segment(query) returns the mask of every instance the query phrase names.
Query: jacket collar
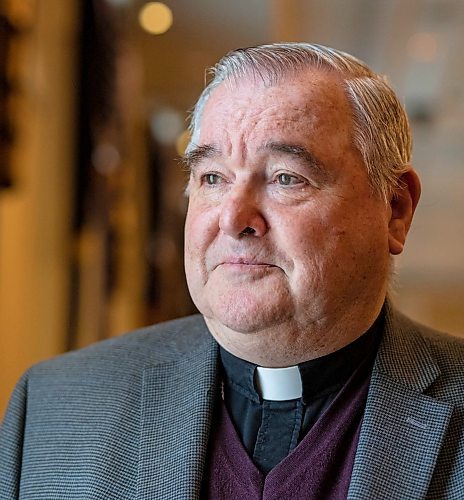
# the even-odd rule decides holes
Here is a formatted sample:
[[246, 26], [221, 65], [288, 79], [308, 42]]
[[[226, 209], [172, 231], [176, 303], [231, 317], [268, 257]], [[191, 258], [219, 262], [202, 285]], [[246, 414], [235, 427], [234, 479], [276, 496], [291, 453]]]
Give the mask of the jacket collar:
[[192, 352], [185, 356], [179, 356], [177, 360], [145, 369], [143, 379], [138, 473], [137, 478], [137, 499], [164, 498], [194, 499], [199, 498], [215, 399], [217, 392], [217, 368], [218, 348], [211, 336], [207, 335], [196, 347], [192, 345]]
[[396, 312], [387, 303], [385, 330], [374, 367], [348, 495], [348, 499], [393, 498], [421, 498], [425, 497], [435, 466], [438, 454], [453, 410], [452, 405], [434, 399], [424, 393], [440, 375], [440, 370], [426, 342], [413, 322]]

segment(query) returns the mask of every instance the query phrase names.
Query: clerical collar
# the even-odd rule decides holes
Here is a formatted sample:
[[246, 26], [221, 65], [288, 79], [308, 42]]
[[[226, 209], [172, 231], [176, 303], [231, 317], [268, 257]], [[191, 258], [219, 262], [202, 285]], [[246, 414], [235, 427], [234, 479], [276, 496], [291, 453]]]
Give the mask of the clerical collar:
[[268, 368], [257, 366], [255, 372], [255, 383], [256, 389], [261, 398], [265, 400], [282, 401], [286, 401], [301, 398], [303, 393], [302, 381], [298, 366], [294, 366], [283, 368]]
[[304, 404], [308, 404], [315, 399], [331, 393], [341, 387], [364, 359], [375, 354], [380, 340], [383, 322], [382, 313], [369, 330], [355, 341], [341, 349], [323, 357], [301, 363], [297, 366], [280, 369], [263, 368], [239, 358], [233, 355], [221, 347], [220, 353], [224, 374], [224, 383], [254, 402], [259, 403], [264, 399], [278, 401], [302, 398]]

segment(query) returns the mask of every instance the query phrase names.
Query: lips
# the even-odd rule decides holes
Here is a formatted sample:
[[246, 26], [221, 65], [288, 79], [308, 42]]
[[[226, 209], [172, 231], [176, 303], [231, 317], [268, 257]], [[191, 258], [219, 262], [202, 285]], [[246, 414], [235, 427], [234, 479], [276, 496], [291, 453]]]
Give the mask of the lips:
[[253, 258], [241, 257], [234, 257], [230, 258], [227, 258], [222, 262], [219, 265], [223, 264], [238, 265], [263, 266], [272, 266], [268, 262], [264, 262]]
[[234, 248], [222, 249], [210, 248], [206, 255], [206, 269], [210, 272], [221, 266], [245, 270], [247, 266], [251, 269], [283, 267], [276, 263], [285, 262], [284, 258], [264, 248], [243, 248], [232, 249]]
[[268, 262], [252, 258], [242, 257], [231, 257], [220, 261], [218, 264], [213, 267], [213, 269], [221, 268], [225, 270], [236, 271], [242, 273], [242, 272], [263, 270], [271, 268], [275, 268], [276, 266]]

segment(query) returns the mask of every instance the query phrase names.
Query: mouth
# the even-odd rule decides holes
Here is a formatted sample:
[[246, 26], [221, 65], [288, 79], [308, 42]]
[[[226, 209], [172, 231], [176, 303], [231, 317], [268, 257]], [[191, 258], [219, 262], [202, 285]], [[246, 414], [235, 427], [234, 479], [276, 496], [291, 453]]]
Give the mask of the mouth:
[[220, 265], [234, 265], [255, 266], [272, 266], [269, 263], [250, 258], [242, 257], [232, 257], [234, 258], [229, 258], [220, 263]]
[[231, 269], [232, 270], [243, 271], [262, 270], [268, 268], [273, 268], [278, 267], [270, 263], [252, 258], [240, 257], [231, 257], [233, 258], [228, 258], [223, 261], [218, 263], [216, 267], [217, 268]]

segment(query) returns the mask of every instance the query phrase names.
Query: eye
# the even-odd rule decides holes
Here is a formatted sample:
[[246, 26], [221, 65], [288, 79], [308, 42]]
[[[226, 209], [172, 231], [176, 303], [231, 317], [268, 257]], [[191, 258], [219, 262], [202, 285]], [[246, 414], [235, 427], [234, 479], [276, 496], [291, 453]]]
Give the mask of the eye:
[[222, 179], [218, 174], [213, 173], [209, 173], [202, 176], [202, 178], [203, 182], [208, 185], [216, 185], [220, 183], [221, 183]]
[[288, 186], [300, 184], [303, 183], [301, 179], [295, 176], [286, 173], [282, 173], [277, 175], [277, 183], [284, 186]]

